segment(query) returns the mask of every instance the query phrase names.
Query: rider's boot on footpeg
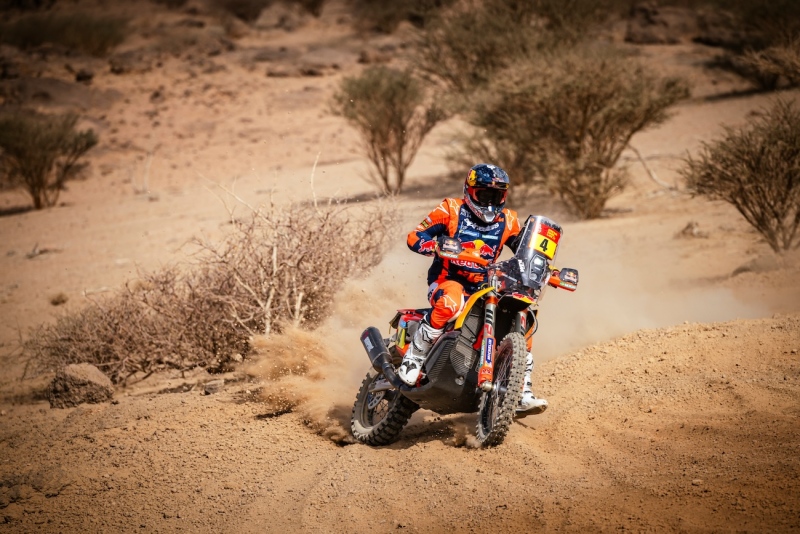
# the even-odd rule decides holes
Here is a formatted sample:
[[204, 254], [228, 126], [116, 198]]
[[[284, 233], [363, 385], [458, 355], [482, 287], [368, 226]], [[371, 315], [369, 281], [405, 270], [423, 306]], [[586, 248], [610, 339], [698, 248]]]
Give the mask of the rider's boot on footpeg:
[[528, 352], [526, 361], [526, 365], [524, 379], [523, 395], [516, 410], [518, 412], [528, 412], [535, 415], [544, 412], [548, 406], [548, 400], [536, 398], [532, 391], [532, 387], [531, 376], [533, 368], [533, 359], [532, 354]]
[[397, 374], [403, 382], [410, 386], [415, 385], [419, 377], [423, 364], [432, 345], [439, 337], [442, 333], [444, 329], [434, 329], [426, 320], [422, 320], [411, 342], [399, 368]]

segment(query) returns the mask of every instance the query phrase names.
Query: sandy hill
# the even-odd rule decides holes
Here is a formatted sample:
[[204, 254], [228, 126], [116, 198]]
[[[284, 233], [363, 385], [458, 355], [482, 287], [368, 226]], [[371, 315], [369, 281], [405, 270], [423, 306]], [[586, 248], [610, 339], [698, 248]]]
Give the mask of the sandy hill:
[[[54, 411], [41, 396], [44, 379], [25, 381], [18, 346], [28, 329], [120, 287], [138, 272], [185, 259], [190, 237], [220, 238], [232, 216], [247, 212], [226, 190], [253, 204], [311, 197], [310, 169], [319, 156], [314, 185], [319, 197], [371, 194], [356, 133], [327, 112], [327, 102], [342, 77], [360, 70], [359, 57], [401, 64], [411, 27], [387, 37], [355, 33], [343, 3], [333, 2], [318, 20], [272, 9], [228, 45], [218, 21], [209, 13], [174, 11], [143, 1], [126, 4], [136, 31], [114, 54], [124, 73], [113, 74], [107, 60], [63, 56], [54, 51], [25, 55], [3, 46], [2, 57], [19, 67], [20, 77], [1, 81], [4, 95], [51, 112], [77, 108], [102, 141], [91, 154], [91, 176], [68, 187], [59, 206], [42, 212], [24, 211], [29, 200], [20, 192], [0, 191], [0, 475], [0, 532], [186, 532], [545, 531], [795, 531], [800, 526], [800, 355], [800, 260], [793, 254], [778, 259], [733, 208], [664, 189], [651, 180], [630, 153], [632, 185], [611, 203], [604, 219], [574, 221], [556, 202], [535, 198], [517, 210], [550, 215], [566, 227], [559, 263], [580, 269], [582, 285], [574, 295], [552, 290], [542, 302], [541, 330], [536, 339], [535, 389], [552, 404], [546, 414], [519, 419], [503, 445], [489, 451], [470, 448], [473, 419], [418, 412], [395, 445], [377, 449], [349, 443], [349, 410], [368, 363], [356, 337], [369, 324], [383, 327], [395, 307], [423, 305], [426, 259], [407, 252], [402, 238], [442, 197], [460, 194], [461, 183], [449, 181], [443, 156], [460, 125], [454, 120], [438, 127], [425, 142], [398, 203], [405, 216], [396, 244], [367, 279], [350, 281], [336, 297], [333, 314], [315, 333], [291, 332], [263, 344], [216, 395], [202, 395], [202, 384], [217, 377], [202, 371], [156, 375], [117, 391], [115, 402]], [[666, 72], [683, 74], [693, 81], [693, 99], [679, 105], [670, 121], [632, 140], [662, 181], [679, 184], [681, 157], [766, 105], [775, 95], [748, 92], [746, 82], [703, 66], [716, 50], [687, 42], [638, 48], [639, 55]], [[301, 352], [319, 362], [312, 373], [269, 381], [264, 366], [292, 361]], [[74, 82], [74, 72], [82, 67], [95, 72], [90, 86]], [[203, 39], [175, 39], [190, 30]], [[67, 299], [63, 307], [50, 304], [59, 294]]]

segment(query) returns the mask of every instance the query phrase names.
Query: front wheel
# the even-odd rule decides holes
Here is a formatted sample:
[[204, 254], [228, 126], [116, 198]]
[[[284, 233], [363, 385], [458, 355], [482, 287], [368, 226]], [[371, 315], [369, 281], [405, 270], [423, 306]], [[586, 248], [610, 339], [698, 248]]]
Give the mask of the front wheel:
[[492, 390], [482, 394], [478, 414], [477, 432], [476, 437], [481, 446], [485, 447], [499, 445], [504, 439], [511, 424], [522, 395], [526, 357], [526, 342], [524, 337], [521, 333], [512, 332], [505, 337], [498, 347], [495, 356], [493, 386]]
[[401, 394], [395, 389], [388, 389], [381, 391], [369, 391], [385, 381], [383, 374], [371, 369], [362, 383], [353, 408], [351, 422], [351, 430], [353, 435], [359, 442], [373, 446], [386, 445], [394, 441], [407, 423], [412, 414], [420, 407], [416, 404]]

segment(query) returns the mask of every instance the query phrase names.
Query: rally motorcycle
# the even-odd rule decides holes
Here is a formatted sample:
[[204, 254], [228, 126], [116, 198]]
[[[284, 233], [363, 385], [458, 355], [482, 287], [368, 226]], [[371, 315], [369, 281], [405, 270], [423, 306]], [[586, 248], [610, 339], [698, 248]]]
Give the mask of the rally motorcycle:
[[511, 424], [522, 395], [527, 351], [526, 339], [537, 331], [538, 302], [547, 285], [573, 291], [577, 288], [578, 272], [574, 269], [554, 269], [553, 264], [563, 229], [553, 221], [541, 216], [530, 216], [523, 226], [517, 251], [513, 258], [493, 264], [481, 257], [480, 251], [462, 245], [457, 239], [444, 236], [437, 241], [435, 251], [440, 257], [459, 262], [474, 262], [487, 268], [487, 284], [469, 298], [461, 312], [430, 349], [416, 385], [408, 386], [395, 374], [427, 309], [400, 309], [390, 322], [389, 337], [384, 339], [377, 328], [369, 327], [360, 336], [372, 365], [360, 388], [352, 411], [351, 430], [356, 440], [369, 445], [385, 445], [395, 441], [416, 409], [423, 408], [443, 415], [457, 413], [478, 413], [476, 436], [479, 446], [494, 446], [502, 442]]

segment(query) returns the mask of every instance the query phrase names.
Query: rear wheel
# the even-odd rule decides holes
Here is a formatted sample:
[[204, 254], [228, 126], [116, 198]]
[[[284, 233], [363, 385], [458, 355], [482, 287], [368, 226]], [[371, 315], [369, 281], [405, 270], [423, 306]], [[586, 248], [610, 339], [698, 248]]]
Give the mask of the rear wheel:
[[383, 374], [371, 369], [362, 383], [353, 408], [351, 422], [351, 430], [353, 435], [359, 442], [371, 445], [386, 445], [394, 441], [407, 423], [412, 414], [419, 408], [417, 404], [402, 395], [395, 389], [389, 389], [370, 392], [374, 385], [380, 387], [385, 380]]
[[526, 342], [522, 334], [514, 332], [507, 335], [499, 345], [495, 354], [493, 385], [492, 391], [482, 393], [478, 415], [478, 419], [476, 437], [481, 446], [485, 447], [499, 445], [503, 441], [515, 415], [517, 405], [520, 401], [522, 394], [526, 356]]

